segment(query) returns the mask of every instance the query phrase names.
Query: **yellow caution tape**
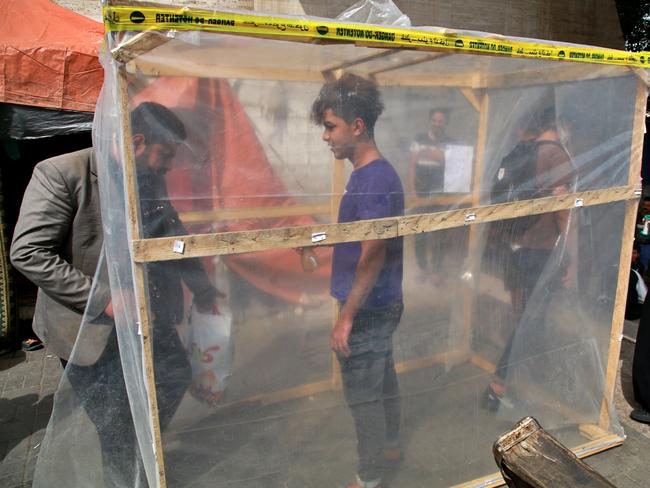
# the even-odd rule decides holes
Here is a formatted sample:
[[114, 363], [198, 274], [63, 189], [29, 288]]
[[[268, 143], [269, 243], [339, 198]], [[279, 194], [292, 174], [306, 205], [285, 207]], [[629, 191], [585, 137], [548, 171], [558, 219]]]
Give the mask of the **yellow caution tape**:
[[531, 42], [517, 41], [503, 38], [468, 36], [455, 33], [439, 33], [420, 30], [345, 23], [320, 19], [294, 18], [176, 8], [140, 6], [104, 6], [103, 11], [106, 32], [161, 30], [184, 31], [195, 30], [269, 37], [275, 37], [279, 39], [296, 38], [345, 42], [360, 42], [389, 47], [415, 47], [436, 50], [451, 50], [469, 53], [552, 60], [574, 61], [635, 67], [650, 68], [650, 52], [629, 52], [611, 49], [587, 47], [561, 46]]

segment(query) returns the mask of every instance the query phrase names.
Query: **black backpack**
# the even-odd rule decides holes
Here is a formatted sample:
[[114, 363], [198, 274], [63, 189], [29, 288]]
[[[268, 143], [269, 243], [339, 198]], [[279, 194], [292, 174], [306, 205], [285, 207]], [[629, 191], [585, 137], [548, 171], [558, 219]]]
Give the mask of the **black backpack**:
[[499, 168], [494, 176], [491, 191], [490, 203], [500, 203], [538, 198], [542, 196], [542, 190], [537, 187], [536, 176], [536, 165], [539, 146], [546, 144], [551, 144], [563, 147], [556, 141], [546, 141], [525, 140], [519, 142], [502, 160]]
[[[537, 184], [537, 166], [538, 150], [541, 145], [552, 144], [562, 147], [557, 141], [546, 141], [525, 140], [519, 142], [502, 160], [498, 169], [493, 178], [490, 193], [490, 203], [493, 204], [532, 199], [548, 196]], [[509, 240], [523, 234], [538, 221], [539, 216], [535, 215], [504, 221], [503, 230], [506, 234], [510, 234]]]

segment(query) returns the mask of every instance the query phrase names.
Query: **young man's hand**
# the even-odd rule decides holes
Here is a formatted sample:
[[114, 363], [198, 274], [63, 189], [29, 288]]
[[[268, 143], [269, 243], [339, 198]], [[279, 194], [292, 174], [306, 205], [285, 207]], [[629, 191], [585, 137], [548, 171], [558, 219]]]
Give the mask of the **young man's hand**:
[[116, 313], [125, 313], [125, 311], [137, 310], [135, 298], [132, 292], [127, 290], [121, 290], [111, 295], [111, 299], [106, 306], [103, 312], [108, 318], [114, 319]]
[[110, 318], [112, 319], [114, 318], [113, 303], [111, 299], [107, 305], [104, 310], [104, 314]]
[[314, 271], [318, 266], [318, 261], [314, 249], [310, 247], [305, 248], [301, 247], [299, 248], [295, 248], [295, 252], [300, 256], [301, 265], [304, 272], [310, 273]]
[[577, 272], [575, 264], [569, 263], [566, 268], [565, 272], [562, 277], [562, 282], [565, 288], [569, 289], [574, 288], [577, 283]]
[[331, 333], [331, 341], [330, 341], [332, 350], [343, 357], [349, 357], [351, 352], [349, 348], [348, 341], [353, 322], [352, 318], [347, 316], [348, 315], [341, 314], [338, 319]]

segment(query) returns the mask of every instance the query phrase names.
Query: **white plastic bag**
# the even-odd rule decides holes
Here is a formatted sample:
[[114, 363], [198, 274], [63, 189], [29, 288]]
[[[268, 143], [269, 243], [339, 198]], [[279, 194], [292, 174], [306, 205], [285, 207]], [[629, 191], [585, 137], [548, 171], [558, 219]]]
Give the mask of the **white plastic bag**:
[[228, 380], [232, 372], [232, 342], [231, 338], [232, 316], [230, 312], [223, 311], [219, 314], [203, 314], [193, 306], [189, 314], [186, 342], [192, 370], [192, 381], [189, 388], [190, 392], [198, 399], [209, 404], [216, 404], [223, 394], [227, 386]]
[[337, 16], [337, 20], [390, 26], [399, 27], [411, 27], [411, 22], [409, 17], [405, 14], [396, 6], [392, 0], [363, 0], [356, 3]]
[[636, 274], [638, 278], [636, 288], [638, 300], [638, 303], [643, 304], [645, 300], [646, 296], [648, 292], [648, 289], [640, 274], [636, 270], [632, 269], [632, 271]]

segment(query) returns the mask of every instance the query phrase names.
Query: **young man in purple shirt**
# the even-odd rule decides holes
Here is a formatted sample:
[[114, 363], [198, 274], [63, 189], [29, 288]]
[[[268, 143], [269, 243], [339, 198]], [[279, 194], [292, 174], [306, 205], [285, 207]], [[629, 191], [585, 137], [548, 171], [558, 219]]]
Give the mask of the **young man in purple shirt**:
[[[403, 243], [400, 237], [338, 244], [334, 246], [331, 286], [331, 295], [340, 302], [340, 314], [331, 334], [331, 348], [335, 351], [340, 362], [344, 393], [355, 423], [359, 464], [356, 482], [347, 488], [377, 488], [381, 486], [384, 461], [398, 461], [401, 456], [399, 445], [400, 407], [398, 384], [393, 357], [392, 336], [399, 323], [403, 309], [402, 295]], [[400, 179], [392, 166], [380, 153], [374, 140], [374, 124], [384, 108], [377, 86], [372, 82], [352, 74], [345, 74], [338, 80], [324, 84], [312, 107], [312, 118], [315, 123], [324, 127], [323, 138], [337, 159], [348, 159], [354, 168], [341, 201], [339, 212], [339, 223], [404, 215], [404, 196]]]

